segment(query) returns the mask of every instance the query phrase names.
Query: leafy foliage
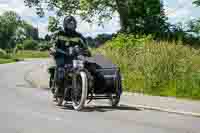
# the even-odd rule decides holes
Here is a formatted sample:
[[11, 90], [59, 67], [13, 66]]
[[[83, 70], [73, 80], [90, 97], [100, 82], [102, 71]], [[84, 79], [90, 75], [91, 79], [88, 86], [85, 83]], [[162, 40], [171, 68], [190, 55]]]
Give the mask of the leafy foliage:
[[[153, 32], [161, 32], [161, 31], [165, 26], [165, 19], [164, 10], [160, 1], [161, 0], [105, 0], [53, 0], [25, 0], [25, 4], [30, 7], [36, 7], [41, 14], [42, 14], [44, 7], [42, 7], [42, 3], [47, 3], [48, 8], [49, 10], [53, 10], [57, 12], [57, 16], [61, 16], [69, 14], [73, 14], [81, 16], [83, 20], [85, 20], [88, 22], [95, 22], [93, 21], [97, 19], [99, 20], [99, 24], [101, 24], [105, 21], [112, 18], [114, 13], [118, 12], [120, 19], [121, 27], [121, 31], [124, 32], [140, 32], [145, 33], [143, 32], [149, 31], [146, 33]], [[55, 18], [51, 17], [50, 16], [50, 20], [49, 29], [50, 31], [55, 29], [55, 25], [57, 25], [57, 22]], [[138, 31], [137, 28], [142, 29]], [[151, 30], [154, 29], [153, 31]]]
[[0, 49], [0, 58], [2, 58], [6, 56], [7, 55], [6, 51], [5, 51], [2, 49]]
[[15, 34], [17, 29], [20, 24], [21, 21], [19, 16], [14, 12], [10, 11], [11, 12], [6, 12], [1, 16], [0, 17], [0, 39], [1, 41], [0, 48], [5, 49], [14, 48], [15, 46]]
[[4, 12], [0, 17], [0, 38], [1, 42], [0, 44], [0, 48], [9, 50], [10, 52], [11, 50], [11, 49], [15, 48], [17, 43], [22, 43], [26, 38], [30, 38], [37, 39], [38, 37], [38, 31], [31, 25], [26, 22], [20, 18], [21, 17], [14, 12], [12, 11], [6, 11], [8, 12]]
[[34, 50], [38, 49], [38, 45], [37, 41], [36, 41], [32, 39], [28, 39], [23, 42], [23, 46], [25, 50]]
[[194, 4], [198, 6], [200, 6], [200, 0], [194, 0], [193, 3]]
[[57, 31], [59, 28], [59, 19], [54, 17], [49, 16], [51, 17], [49, 17], [48, 26], [48, 31], [53, 32]]
[[39, 36], [38, 38], [39, 34], [38, 36], [38, 29], [29, 24], [25, 21], [22, 21], [21, 29], [22, 28], [24, 30], [25, 34], [26, 39], [27, 38], [31, 38], [35, 40], [38, 40]]
[[49, 42], [46, 42], [44, 41], [40, 43], [39, 46], [38, 46], [40, 51], [45, 51], [49, 50], [52, 46]]

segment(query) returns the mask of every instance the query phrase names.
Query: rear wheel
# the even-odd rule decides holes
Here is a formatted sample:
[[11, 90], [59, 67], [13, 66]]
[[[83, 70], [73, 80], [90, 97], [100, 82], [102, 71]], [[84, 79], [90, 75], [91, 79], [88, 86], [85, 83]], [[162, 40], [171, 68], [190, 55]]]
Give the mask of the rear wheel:
[[88, 80], [86, 72], [82, 71], [81, 71], [76, 74], [74, 74], [73, 81], [73, 89], [71, 90], [72, 104], [74, 109], [78, 111], [82, 110], [85, 104], [86, 98], [87, 100], [88, 86]]

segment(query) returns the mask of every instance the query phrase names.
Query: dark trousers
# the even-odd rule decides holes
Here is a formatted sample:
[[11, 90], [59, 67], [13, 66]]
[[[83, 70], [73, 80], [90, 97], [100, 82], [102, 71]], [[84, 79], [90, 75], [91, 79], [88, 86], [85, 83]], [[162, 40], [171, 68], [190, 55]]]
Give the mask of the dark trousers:
[[65, 81], [66, 83], [65, 78], [65, 74], [66, 74], [64, 66], [66, 65], [64, 64], [72, 64], [73, 58], [73, 57], [60, 56], [56, 58], [55, 57], [56, 67], [56, 76], [55, 74], [56, 78], [56, 85], [57, 85], [56, 87], [57, 89], [55, 94], [57, 95], [55, 96], [62, 97], [64, 96], [65, 88], [66, 90], [65, 85]]

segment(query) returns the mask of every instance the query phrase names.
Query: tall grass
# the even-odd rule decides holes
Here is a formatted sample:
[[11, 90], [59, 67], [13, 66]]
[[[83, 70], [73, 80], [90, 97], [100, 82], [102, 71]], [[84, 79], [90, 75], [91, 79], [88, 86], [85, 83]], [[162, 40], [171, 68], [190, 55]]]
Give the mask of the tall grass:
[[196, 50], [191, 47], [181, 44], [181, 42], [177, 43], [175, 42], [171, 43], [167, 42], [157, 42], [152, 40], [151, 37], [146, 37], [138, 38], [137, 36], [129, 35], [119, 35], [118, 37], [108, 42], [103, 46], [94, 51], [99, 52], [111, 59], [114, 63], [118, 64], [124, 77], [123, 86], [126, 91], [139, 92], [155, 95], [167, 96], [186, 97], [194, 99], [200, 99], [200, 51]]

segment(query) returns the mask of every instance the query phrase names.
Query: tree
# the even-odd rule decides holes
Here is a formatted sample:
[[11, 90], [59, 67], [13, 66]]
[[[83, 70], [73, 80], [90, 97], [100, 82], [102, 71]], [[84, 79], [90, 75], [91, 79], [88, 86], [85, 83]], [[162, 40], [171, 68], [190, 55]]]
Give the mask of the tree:
[[[148, 19], [148, 15], [151, 15], [149, 20], [153, 20], [159, 16], [161, 12], [160, 0], [148, 0], [95, 0], [25, 0], [25, 4], [30, 7], [36, 7], [37, 11], [37, 12], [40, 16], [44, 15], [44, 7], [42, 7], [43, 3], [47, 3], [48, 10], [52, 10], [56, 11], [58, 17], [59, 16], [71, 14], [72, 14], [81, 16], [83, 20], [85, 20], [88, 22], [93, 22], [95, 18], [96, 19], [98, 18], [99, 25], [103, 23], [102, 22], [108, 19], [112, 19], [113, 13], [118, 12], [120, 20], [121, 27], [121, 31], [126, 32], [135, 29], [133, 25], [137, 25], [135, 24], [141, 25], [141, 23], [145, 23], [144, 21], [148, 22], [149, 18]], [[162, 17], [162, 21], [163, 20], [162, 16], [161, 18], [160, 16], [160, 21]], [[158, 21], [156, 22], [159, 22], [159, 18]]]
[[39, 36], [38, 29], [27, 23], [26, 21], [22, 21], [22, 23], [21, 27], [25, 30], [26, 38], [33, 38], [34, 40], [38, 40]]
[[194, 0], [193, 3], [194, 4], [198, 6], [200, 6], [200, 0]]
[[194, 33], [198, 35], [200, 34], [200, 19], [195, 19], [188, 22], [188, 31]]
[[4, 15], [0, 16], [0, 37], [1, 43], [0, 48], [5, 49], [7, 49], [14, 48], [16, 43], [15, 44], [15, 40], [16, 42], [15, 37], [16, 39], [15, 34], [21, 22], [21, 19], [15, 12], [9, 11], [4, 13], [2, 14]]
[[59, 19], [54, 18], [56, 17], [51, 17], [50, 15], [48, 23], [48, 31], [53, 32], [57, 31], [59, 28]]
[[25, 41], [24, 39], [23, 46], [25, 50], [37, 50], [38, 48], [38, 42], [32, 39], [26, 39]]
[[165, 32], [168, 27], [167, 26], [166, 21], [167, 19], [165, 15], [163, 6], [163, 2], [159, 0], [136, 0], [132, 1], [130, 0], [129, 9], [129, 16], [128, 21], [130, 28], [129, 26], [129, 31], [131, 32], [135, 31], [135, 33], [149, 34], [156, 33], [158, 34], [159, 33]]
[[44, 38], [45, 41], [50, 41], [51, 39], [50, 35], [46, 34]]

